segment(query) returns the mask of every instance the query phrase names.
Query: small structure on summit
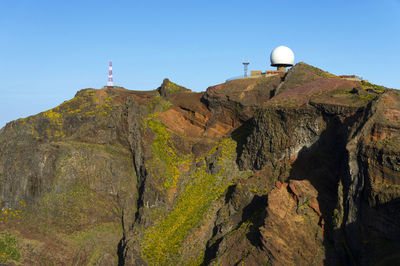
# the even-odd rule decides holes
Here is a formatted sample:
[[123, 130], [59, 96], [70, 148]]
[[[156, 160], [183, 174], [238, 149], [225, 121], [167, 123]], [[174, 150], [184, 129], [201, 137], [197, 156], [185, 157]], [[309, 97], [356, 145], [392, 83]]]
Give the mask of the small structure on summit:
[[286, 72], [286, 67], [289, 67], [294, 65], [294, 55], [293, 51], [289, 48], [285, 46], [280, 46], [278, 47], [277, 47], [272, 51], [270, 56], [271, 66], [276, 67], [277, 67], [277, 71], [282, 72]]
[[363, 77], [355, 75], [339, 75], [339, 78], [346, 79], [346, 80], [359, 81], [363, 81], [368, 82], [368, 80], [364, 80]]
[[244, 65], [244, 76], [235, 77], [225, 80], [228, 81], [239, 79], [258, 78], [262, 76], [268, 77], [278, 75], [285, 75], [287, 66], [288, 67], [294, 66], [294, 55], [293, 51], [289, 48], [285, 46], [278, 46], [271, 52], [270, 56], [271, 66], [277, 67], [277, 70], [267, 70], [264, 72], [260, 70], [250, 70], [250, 76], [247, 75], [248, 69], [249, 61], [243, 60], [242, 64]]

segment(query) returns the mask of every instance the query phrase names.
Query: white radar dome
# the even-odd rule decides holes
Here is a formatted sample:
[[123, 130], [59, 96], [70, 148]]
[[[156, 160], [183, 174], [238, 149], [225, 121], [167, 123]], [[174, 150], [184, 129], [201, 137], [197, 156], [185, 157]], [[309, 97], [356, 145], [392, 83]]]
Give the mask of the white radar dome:
[[278, 47], [277, 47], [272, 51], [270, 56], [271, 66], [293, 66], [294, 64], [294, 55], [293, 51], [289, 48], [285, 46], [280, 46]]

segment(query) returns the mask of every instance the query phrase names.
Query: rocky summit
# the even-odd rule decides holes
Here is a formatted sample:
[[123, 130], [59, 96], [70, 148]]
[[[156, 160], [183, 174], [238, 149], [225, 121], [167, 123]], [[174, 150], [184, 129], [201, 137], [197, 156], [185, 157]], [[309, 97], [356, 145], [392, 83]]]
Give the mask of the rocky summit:
[[158, 89], [150, 91], [133, 91], [118, 87], [80, 90], [72, 99], [55, 108], [36, 115], [10, 122], [0, 130], [0, 263], [12, 265], [310, 265], [394, 265], [400, 263], [400, 92], [360, 80], [345, 79], [300, 62], [284, 74], [274, 76], [239, 79], [210, 87], [204, 92], [193, 92], [166, 79]]

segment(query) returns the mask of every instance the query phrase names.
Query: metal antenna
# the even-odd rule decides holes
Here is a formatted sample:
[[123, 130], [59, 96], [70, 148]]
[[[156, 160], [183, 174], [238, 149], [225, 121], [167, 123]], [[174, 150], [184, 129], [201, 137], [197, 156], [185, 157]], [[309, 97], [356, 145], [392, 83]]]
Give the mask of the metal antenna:
[[242, 64], [244, 65], [244, 77], [247, 77], [248, 76], [247, 71], [248, 73], [248, 65], [250, 64], [247, 60], [245, 61], [244, 59]]
[[110, 61], [109, 64], [108, 79], [107, 86], [112, 87], [113, 87], [113, 80], [112, 65], [112, 61]]

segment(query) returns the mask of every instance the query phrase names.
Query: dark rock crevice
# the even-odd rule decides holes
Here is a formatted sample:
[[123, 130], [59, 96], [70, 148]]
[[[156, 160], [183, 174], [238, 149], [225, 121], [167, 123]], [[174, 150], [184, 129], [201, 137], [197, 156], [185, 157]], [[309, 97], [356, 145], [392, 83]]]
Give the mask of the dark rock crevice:
[[362, 164], [359, 153], [360, 151], [360, 138], [369, 131], [372, 123], [370, 119], [374, 112], [374, 102], [371, 102], [362, 112], [358, 120], [349, 132], [346, 146], [346, 150], [348, 154], [347, 172], [341, 180], [343, 184], [344, 208], [343, 222], [341, 226], [345, 241], [348, 256], [346, 262], [366, 264], [362, 254], [363, 246], [361, 232], [360, 216], [361, 214], [361, 195], [364, 188], [364, 180]]
[[138, 181], [138, 196], [135, 216], [135, 220], [139, 220], [139, 213], [140, 209], [143, 205], [143, 195], [146, 177], [146, 168], [144, 163], [143, 138], [141, 124], [143, 114], [142, 108], [137, 104], [133, 98], [128, 98], [127, 104], [128, 114], [127, 120], [129, 133], [128, 138], [132, 154], [133, 162], [134, 167]]
[[[333, 249], [329, 248], [334, 245], [332, 232], [334, 227], [332, 219], [334, 210], [338, 199], [337, 190], [339, 181], [342, 177], [347, 175], [346, 171], [347, 159], [348, 156], [345, 148], [347, 135], [346, 128], [350, 125], [345, 121], [342, 123], [337, 116], [325, 116], [326, 128], [319, 136], [319, 140], [311, 146], [302, 148], [299, 152], [296, 161], [292, 164], [288, 180], [308, 180], [318, 192], [317, 199], [321, 213], [321, 217], [320, 226], [324, 226], [324, 244], [326, 248], [326, 263], [332, 263], [333, 258], [338, 257]], [[342, 258], [344, 262], [347, 259]]]
[[[223, 224], [214, 224], [213, 233], [211, 237], [207, 242], [202, 265], [208, 265], [212, 262], [227, 248], [225, 243], [222, 242], [229, 238], [229, 235], [239, 230], [244, 223], [248, 223], [245, 236], [251, 246], [245, 248], [249, 250], [253, 248], [261, 250], [263, 249], [262, 236], [259, 228], [262, 227], [266, 216], [266, 210], [268, 200], [267, 195], [261, 196], [255, 195], [249, 203], [244, 206], [240, 211], [241, 212], [240, 219], [231, 230], [226, 230], [227, 225]], [[234, 186], [227, 190], [226, 199], [231, 197], [234, 192]], [[224, 208], [233, 203], [228, 200]], [[223, 248], [220, 247], [221, 243], [225, 244]]]
[[[305, 114], [292, 115], [287, 111], [276, 111], [276, 118], [272, 115], [265, 112], [260, 117], [257, 113], [255, 119], [251, 121], [253, 132], [248, 136], [241, 149], [239, 164], [241, 168], [260, 169], [270, 160], [277, 167], [290, 169], [286, 179], [309, 180], [319, 193], [318, 200], [325, 229], [325, 236], [324, 241], [326, 246], [328, 263], [337, 260], [339, 252], [342, 262], [350, 263], [354, 261], [360, 261], [359, 250], [362, 245], [358, 235], [360, 204], [359, 199], [363, 186], [363, 180], [358, 170], [359, 161], [352, 159], [351, 153], [356, 154], [360, 148], [348, 146], [352, 142], [357, 143], [357, 136], [371, 116], [371, 103], [365, 108], [361, 108], [349, 116], [345, 110], [345, 115], [325, 111], [322, 106], [315, 106], [321, 110], [321, 116], [324, 122], [316, 126], [303, 118], [296, 118]], [[338, 184], [340, 180], [343, 184], [343, 195], [346, 203], [344, 207], [342, 239], [342, 243], [334, 243], [337, 238], [332, 219], [338, 199]], [[293, 132], [300, 132], [301, 140], [304, 144], [298, 153], [295, 161], [285, 166], [285, 162], [291, 152], [280, 155], [276, 152], [285, 150], [285, 146], [275, 147], [273, 146], [285, 144], [287, 136], [291, 135], [292, 139], [291, 146], [297, 141], [293, 139]], [[298, 121], [294, 128], [289, 126], [294, 121]], [[330, 246], [337, 246], [336, 252], [332, 250]], [[281, 122], [285, 127], [277, 128]], [[281, 132], [284, 134], [278, 135], [274, 132]]]

